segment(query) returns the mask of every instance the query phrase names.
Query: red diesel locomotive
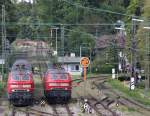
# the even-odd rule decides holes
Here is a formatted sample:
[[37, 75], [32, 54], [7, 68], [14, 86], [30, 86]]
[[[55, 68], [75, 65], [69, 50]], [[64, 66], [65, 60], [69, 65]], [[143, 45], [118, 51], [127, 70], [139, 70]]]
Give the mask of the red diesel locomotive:
[[16, 61], [13, 65], [11, 71], [9, 72], [7, 84], [7, 90], [8, 98], [11, 104], [12, 103], [14, 105], [30, 105], [32, 102], [33, 98], [34, 84], [32, 75], [31, 66], [26, 60], [16, 60]]
[[59, 99], [60, 101], [60, 99], [66, 102], [71, 98], [72, 83], [72, 79], [70, 74], [64, 70], [60, 69], [48, 69], [48, 70], [45, 75], [43, 80], [44, 84], [44, 93], [48, 101], [52, 102]]

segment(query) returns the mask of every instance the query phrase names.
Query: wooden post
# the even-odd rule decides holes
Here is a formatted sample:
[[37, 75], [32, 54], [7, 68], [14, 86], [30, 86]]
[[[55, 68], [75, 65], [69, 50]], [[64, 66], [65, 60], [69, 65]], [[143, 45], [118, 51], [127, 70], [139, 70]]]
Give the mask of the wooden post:
[[84, 66], [84, 81], [86, 81], [86, 68], [88, 67]]

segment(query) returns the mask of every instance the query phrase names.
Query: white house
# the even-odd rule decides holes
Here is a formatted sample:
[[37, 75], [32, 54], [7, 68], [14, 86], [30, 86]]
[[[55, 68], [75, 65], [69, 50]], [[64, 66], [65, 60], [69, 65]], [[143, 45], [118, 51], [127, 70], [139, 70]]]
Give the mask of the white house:
[[62, 65], [66, 71], [68, 71], [70, 74], [75, 75], [81, 75], [82, 69], [80, 65], [80, 61], [81, 57], [74, 57], [66, 56], [64, 57], [58, 57], [58, 63], [62, 64]]

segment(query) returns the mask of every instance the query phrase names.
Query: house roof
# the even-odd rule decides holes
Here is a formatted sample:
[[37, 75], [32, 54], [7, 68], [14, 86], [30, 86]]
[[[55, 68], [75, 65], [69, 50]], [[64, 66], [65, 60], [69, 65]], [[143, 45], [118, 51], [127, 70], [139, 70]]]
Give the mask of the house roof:
[[80, 61], [81, 57], [70, 57], [67, 56], [63, 57], [58, 57], [58, 63], [63, 63], [61, 62], [68, 63], [80, 63]]
[[96, 42], [94, 43], [96, 43], [95, 48], [101, 48], [99, 49], [104, 48], [105, 48], [111, 45], [111, 44], [115, 44], [113, 43], [115, 39], [116, 41], [116, 45], [121, 48], [123, 48], [125, 45], [125, 36], [124, 35], [119, 33], [120, 34], [114, 35], [104, 35], [100, 37], [97, 39], [96, 38]]
[[110, 35], [104, 35], [99, 38], [97, 39], [96, 40], [95, 44], [96, 43], [95, 47], [98, 48], [104, 48], [108, 47], [110, 43], [115, 37], [116, 36]]
[[37, 41], [33, 40], [35, 41], [31, 40], [19, 39], [18, 38], [15, 42], [15, 44], [19, 46], [22, 45], [35, 46], [33, 47], [38, 46], [40, 46], [46, 48], [44, 47], [48, 47], [48, 43], [43, 41], [35, 40]]

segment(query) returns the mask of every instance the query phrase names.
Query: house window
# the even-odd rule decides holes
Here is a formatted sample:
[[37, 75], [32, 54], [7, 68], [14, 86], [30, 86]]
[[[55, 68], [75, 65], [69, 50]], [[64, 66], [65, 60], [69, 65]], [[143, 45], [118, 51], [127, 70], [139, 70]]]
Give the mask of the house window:
[[77, 70], [79, 70], [79, 65], [75, 65], [75, 70], [79, 71]]
[[73, 72], [74, 68], [74, 65], [71, 65], [71, 69]]

